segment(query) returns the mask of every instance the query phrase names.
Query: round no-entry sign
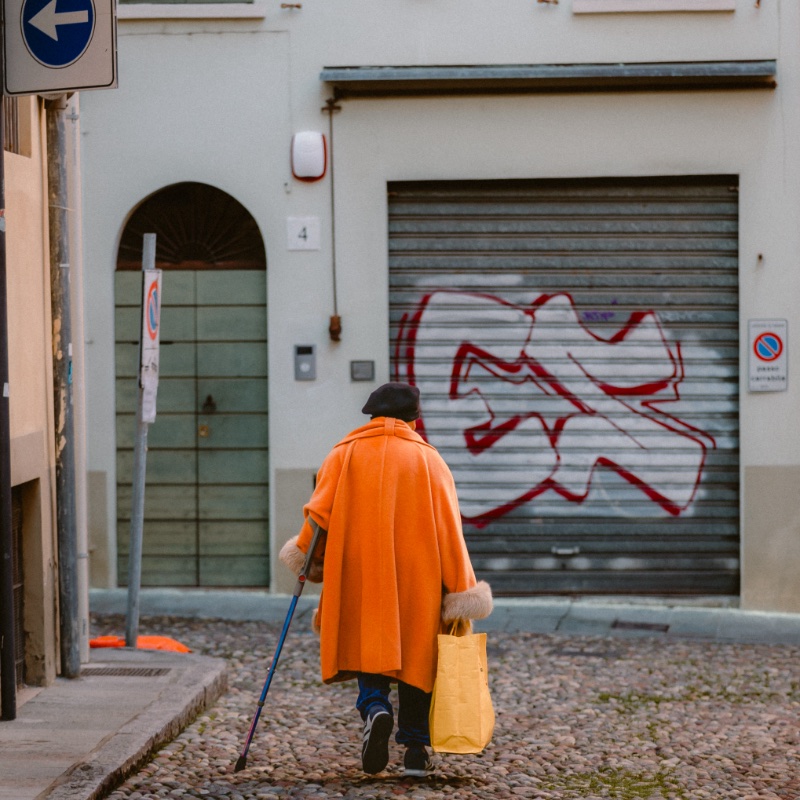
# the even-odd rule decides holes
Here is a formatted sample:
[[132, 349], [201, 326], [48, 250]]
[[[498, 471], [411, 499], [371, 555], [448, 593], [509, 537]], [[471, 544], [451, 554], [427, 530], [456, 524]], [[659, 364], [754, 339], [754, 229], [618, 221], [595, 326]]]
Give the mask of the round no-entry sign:
[[21, 13], [21, 31], [23, 40], [31, 56], [42, 65], [52, 68], [62, 68], [74, 63], [83, 55], [89, 46], [94, 32], [96, 14], [93, 0], [24, 0]]
[[759, 360], [767, 362], [775, 361], [783, 353], [783, 341], [779, 335], [770, 331], [766, 331], [759, 334], [754, 340], [753, 349], [756, 356]]

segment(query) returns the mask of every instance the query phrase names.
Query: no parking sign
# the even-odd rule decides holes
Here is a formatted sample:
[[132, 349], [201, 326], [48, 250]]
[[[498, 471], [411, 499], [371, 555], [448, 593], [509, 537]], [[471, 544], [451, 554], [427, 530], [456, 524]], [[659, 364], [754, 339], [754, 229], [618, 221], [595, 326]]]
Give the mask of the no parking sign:
[[156, 410], [156, 397], [158, 385], [159, 363], [159, 339], [162, 271], [158, 269], [143, 270], [143, 291], [141, 345], [140, 384], [143, 391], [142, 406], [142, 421], [150, 423], [155, 422]]
[[787, 389], [788, 383], [787, 353], [788, 349], [788, 322], [784, 319], [773, 319], [771, 320], [752, 320], [748, 321], [749, 345], [749, 390], [756, 392], [782, 391]]

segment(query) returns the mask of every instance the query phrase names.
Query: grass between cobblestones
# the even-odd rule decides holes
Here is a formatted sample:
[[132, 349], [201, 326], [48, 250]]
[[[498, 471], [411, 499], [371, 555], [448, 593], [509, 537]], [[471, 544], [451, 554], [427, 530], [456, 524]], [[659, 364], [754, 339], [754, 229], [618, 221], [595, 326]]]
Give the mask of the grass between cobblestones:
[[548, 784], [544, 787], [551, 791], [558, 791], [571, 793], [563, 796], [584, 797], [607, 797], [613, 800], [647, 800], [669, 796], [685, 800], [689, 799], [668, 772], [658, 772], [652, 775], [607, 769], [591, 773], [567, 776], [561, 781]]
[[[482, 800], [529, 798], [540, 800], [798, 800], [800, 796], [800, 649], [781, 645], [751, 645], [656, 638], [565, 637], [499, 632], [489, 634], [490, 685], [497, 718], [493, 742], [477, 756], [436, 755], [436, 775], [424, 781], [402, 777], [402, 749], [391, 741], [389, 768], [378, 776], [365, 776], [360, 767], [361, 722], [354, 708], [355, 683], [324, 686], [319, 680], [318, 641], [298, 619], [290, 632], [248, 758], [247, 769], [235, 774], [232, 767], [243, 745], [280, 628], [256, 623], [143, 617], [139, 632], [172, 636], [199, 653], [225, 658], [229, 665], [229, 692], [111, 795], [110, 800], [318, 798], [387, 798]], [[123, 617], [93, 617], [93, 635], [124, 631]]]

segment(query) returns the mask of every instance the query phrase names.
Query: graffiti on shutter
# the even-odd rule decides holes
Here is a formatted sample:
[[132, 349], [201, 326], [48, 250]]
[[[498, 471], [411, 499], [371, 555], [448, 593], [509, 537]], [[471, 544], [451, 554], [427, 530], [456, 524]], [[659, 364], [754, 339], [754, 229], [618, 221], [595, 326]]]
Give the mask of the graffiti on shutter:
[[[416, 312], [402, 323], [396, 347], [403, 355], [404, 379], [418, 386], [427, 400], [419, 428], [425, 432], [425, 415], [437, 416], [437, 425], [426, 437], [436, 447], [447, 447], [454, 438], [463, 438], [463, 447], [452, 455], [450, 465], [457, 482], [467, 483], [476, 471], [502, 467], [509, 447], [527, 455], [527, 485], [518, 489], [519, 463], [512, 480], [500, 483], [500, 493], [466, 489], [461, 494], [462, 513], [469, 523], [481, 526], [550, 489], [569, 503], [583, 504], [591, 491], [592, 475], [598, 466], [609, 467], [672, 516], [688, 510], [697, 490], [708, 449], [716, 446], [712, 436], [680, 418], [680, 385], [685, 376], [679, 341], [670, 342], [653, 310], [634, 312], [614, 334], [603, 339], [584, 326], [569, 294], [541, 295], [529, 308], [520, 308], [494, 296], [441, 291], [426, 296]], [[450, 365], [446, 372], [428, 366], [443, 359]], [[495, 400], [499, 381], [508, 390]], [[677, 452], [665, 469], [665, 452]]]

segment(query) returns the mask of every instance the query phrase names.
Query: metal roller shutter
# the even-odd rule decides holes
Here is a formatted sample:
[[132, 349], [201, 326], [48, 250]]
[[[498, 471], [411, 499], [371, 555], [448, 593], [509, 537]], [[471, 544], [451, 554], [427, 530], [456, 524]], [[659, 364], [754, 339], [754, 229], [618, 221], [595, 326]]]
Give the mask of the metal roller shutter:
[[466, 534], [476, 570], [491, 582], [496, 594], [739, 594], [738, 397], [738, 180], [733, 176], [699, 178], [399, 183], [389, 184], [389, 247], [391, 354], [394, 376], [419, 386], [423, 403], [422, 433], [444, 456], [456, 477]]

